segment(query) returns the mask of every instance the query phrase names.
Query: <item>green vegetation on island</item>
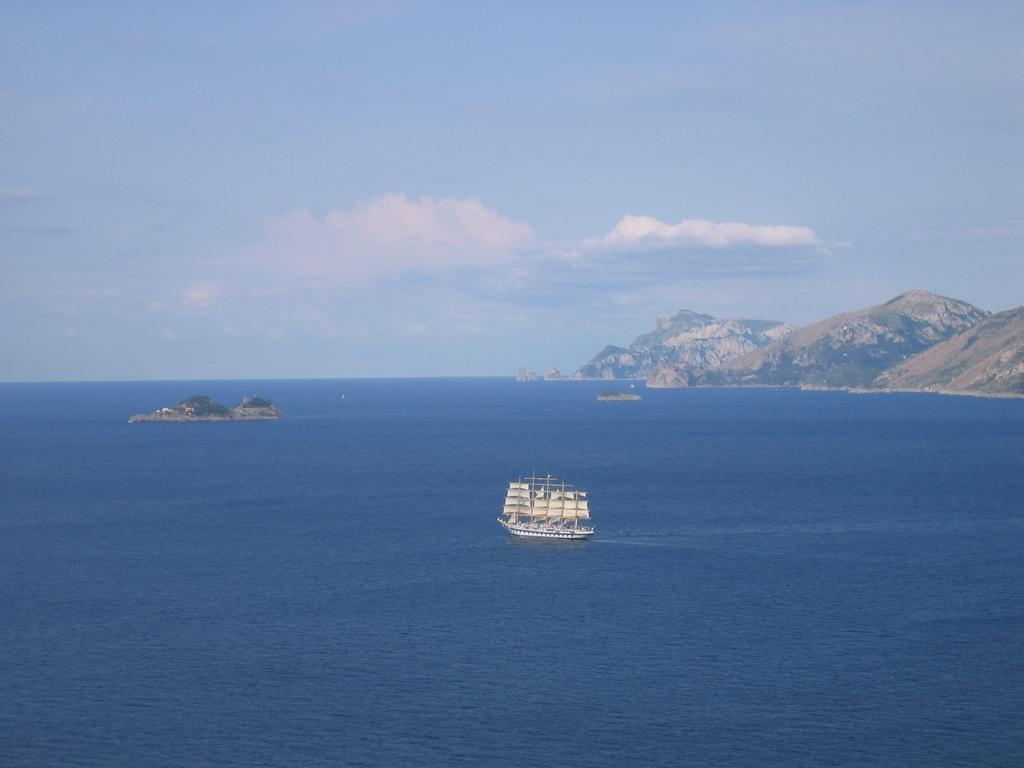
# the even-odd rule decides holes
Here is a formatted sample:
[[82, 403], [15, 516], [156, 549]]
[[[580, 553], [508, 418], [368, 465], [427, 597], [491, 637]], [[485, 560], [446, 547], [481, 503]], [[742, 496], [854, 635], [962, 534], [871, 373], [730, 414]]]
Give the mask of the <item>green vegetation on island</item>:
[[206, 416], [214, 416], [230, 418], [231, 409], [222, 404], [214, 402], [208, 396], [202, 395], [192, 395], [179, 402], [179, 407], [185, 413], [193, 417]]
[[177, 406], [168, 406], [160, 408], [149, 414], [135, 414], [128, 421], [136, 422], [232, 421], [273, 420], [282, 418], [282, 412], [268, 399], [256, 396], [243, 399], [239, 405], [233, 408], [215, 402], [208, 396], [196, 394], [182, 399]]
[[253, 396], [243, 400], [240, 407], [245, 408], [270, 408], [274, 407], [272, 402], [268, 399], [257, 396]]

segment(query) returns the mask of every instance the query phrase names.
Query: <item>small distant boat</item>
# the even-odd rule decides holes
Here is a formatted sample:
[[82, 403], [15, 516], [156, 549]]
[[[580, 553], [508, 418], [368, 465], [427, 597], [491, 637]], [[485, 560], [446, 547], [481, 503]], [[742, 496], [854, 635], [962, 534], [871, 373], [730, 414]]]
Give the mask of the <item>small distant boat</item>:
[[594, 535], [593, 527], [579, 524], [581, 520], [590, 520], [590, 513], [587, 492], [561, 482], [552, 476], [548, 475], [543, 477], [526, 477], [510, 483], [499, 522], [511, 535], [523, 537], [553, 539], [586, 539]]

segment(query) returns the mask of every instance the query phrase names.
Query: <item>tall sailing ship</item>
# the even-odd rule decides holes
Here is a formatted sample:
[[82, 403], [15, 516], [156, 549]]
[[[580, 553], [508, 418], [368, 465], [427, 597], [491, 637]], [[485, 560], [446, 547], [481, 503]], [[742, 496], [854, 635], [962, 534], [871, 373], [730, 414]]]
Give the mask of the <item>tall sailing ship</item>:
[[549, 475], [542, 477], [526, 477], [510, 483], [499, 522], [514, 536], [555, 539], [587, 539], [595, 533], [593, 527], [580, 523], [591, 519], [586, 491], [577, 489]]

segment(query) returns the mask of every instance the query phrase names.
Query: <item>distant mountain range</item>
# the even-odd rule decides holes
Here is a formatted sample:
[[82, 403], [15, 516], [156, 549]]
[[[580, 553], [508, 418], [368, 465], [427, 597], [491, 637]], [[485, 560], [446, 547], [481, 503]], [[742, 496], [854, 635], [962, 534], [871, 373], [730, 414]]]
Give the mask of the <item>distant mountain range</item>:
[[658, 319], [654, 331], [640, 336], [632, 342], [628, 348], [607, 346], [573, 375], [573, 379], [647, 378], [662, 365], [700, 369], [711, 368], [782, 339], [794, 331], [794, 326], [776, 321], [736, 319], [721, 319], [687, 310], [682, 310], [672, 316]]
[[684, 310], [671, 317], [659, 319], [654, 330], [635, 339], [628, 348], [608, 346], [572, 375], [573, 379], [645, 378], [650, 387], [723, 386], [768, 386], [886, 390], [938, 391], [993, 395], [1024, 395], [1024, 307], [993, 315], [968, 303], [914, 289], [880, 305], [838, 315], [798, 329], [786, 323], [765, 320], [721, 319]]
[[836, 388], [870, 387], [882, 372], [912, 356], [969, 328], [986, 317], [987, 313], [970, 304], [919, 290], [902, 294], [883, 304], [834, 316], [807, 326], [765, 349], [729, 361], [719, 368], [704, 371], [703, 383], [726, 385], [747, 384]]
[[989, 394], [1024, 393], [1024, 306], [1015, 309], [988, 316], [967, 330], [912, 357], [888, 369], [879, 376], [874, 384], [884, 388], [899, 389], [971, 392]]

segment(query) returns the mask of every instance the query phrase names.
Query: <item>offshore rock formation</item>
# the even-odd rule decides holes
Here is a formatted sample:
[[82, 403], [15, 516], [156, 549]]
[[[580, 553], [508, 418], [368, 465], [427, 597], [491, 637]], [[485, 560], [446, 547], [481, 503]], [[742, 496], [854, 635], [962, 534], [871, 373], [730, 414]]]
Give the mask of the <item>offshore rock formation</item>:
[[666, 365], [679, 369], [700, 369], [713, 367], [784, 338], [794, 330], [792, 325], [775, 321], [736, 319], [721, 319], [687, 310], [681, 310], [673, 316], [660, 318], [654, 330], [635, 339], [628, 348], [607, 346], [573, 375], [572, 379], [622, 379], [650, 377]]
[[564, 380], [557, 368], [551, 367], [546, 370], [542, 377], [534, 371], [529, 370], [522, 366], [518, 371], [515, 379], [520, 382], [547, 381], [560, 381]]
[[1024, 306], [989, 316], [963, 332], [931, 348], [888, 369], [877, 378], [875, 385], [884, 389], [936, 391], [977, 394], [1011, 394], [1024, 395]]
[[986, 317], [987, 313], [970, 304], [920, 290], [915, 290], [900, 295], [883, 304], [835, 316], [810, 325], [765, 348], [731, 360], [712, 370], [704, 371], [697, 383], [715, 385], [796, 386], [812, 388], [870, 388], [883, 371], [973, 326]]
[[173, 422], [274, 420], [282, 418], [283, 414], [270, 400], [255, 396], [244, 399], [238, 406], [231, 408], [215, 402], [205, 395], [193, 395], [184, 399], [176, 406], [163, 407], [149, 414], [137, 414], [130, 417], [129, 422]]
[[608, 391], [597, 394], [597, 401], [639, 401], [643, 398], [640, 394], [616, 391]]

